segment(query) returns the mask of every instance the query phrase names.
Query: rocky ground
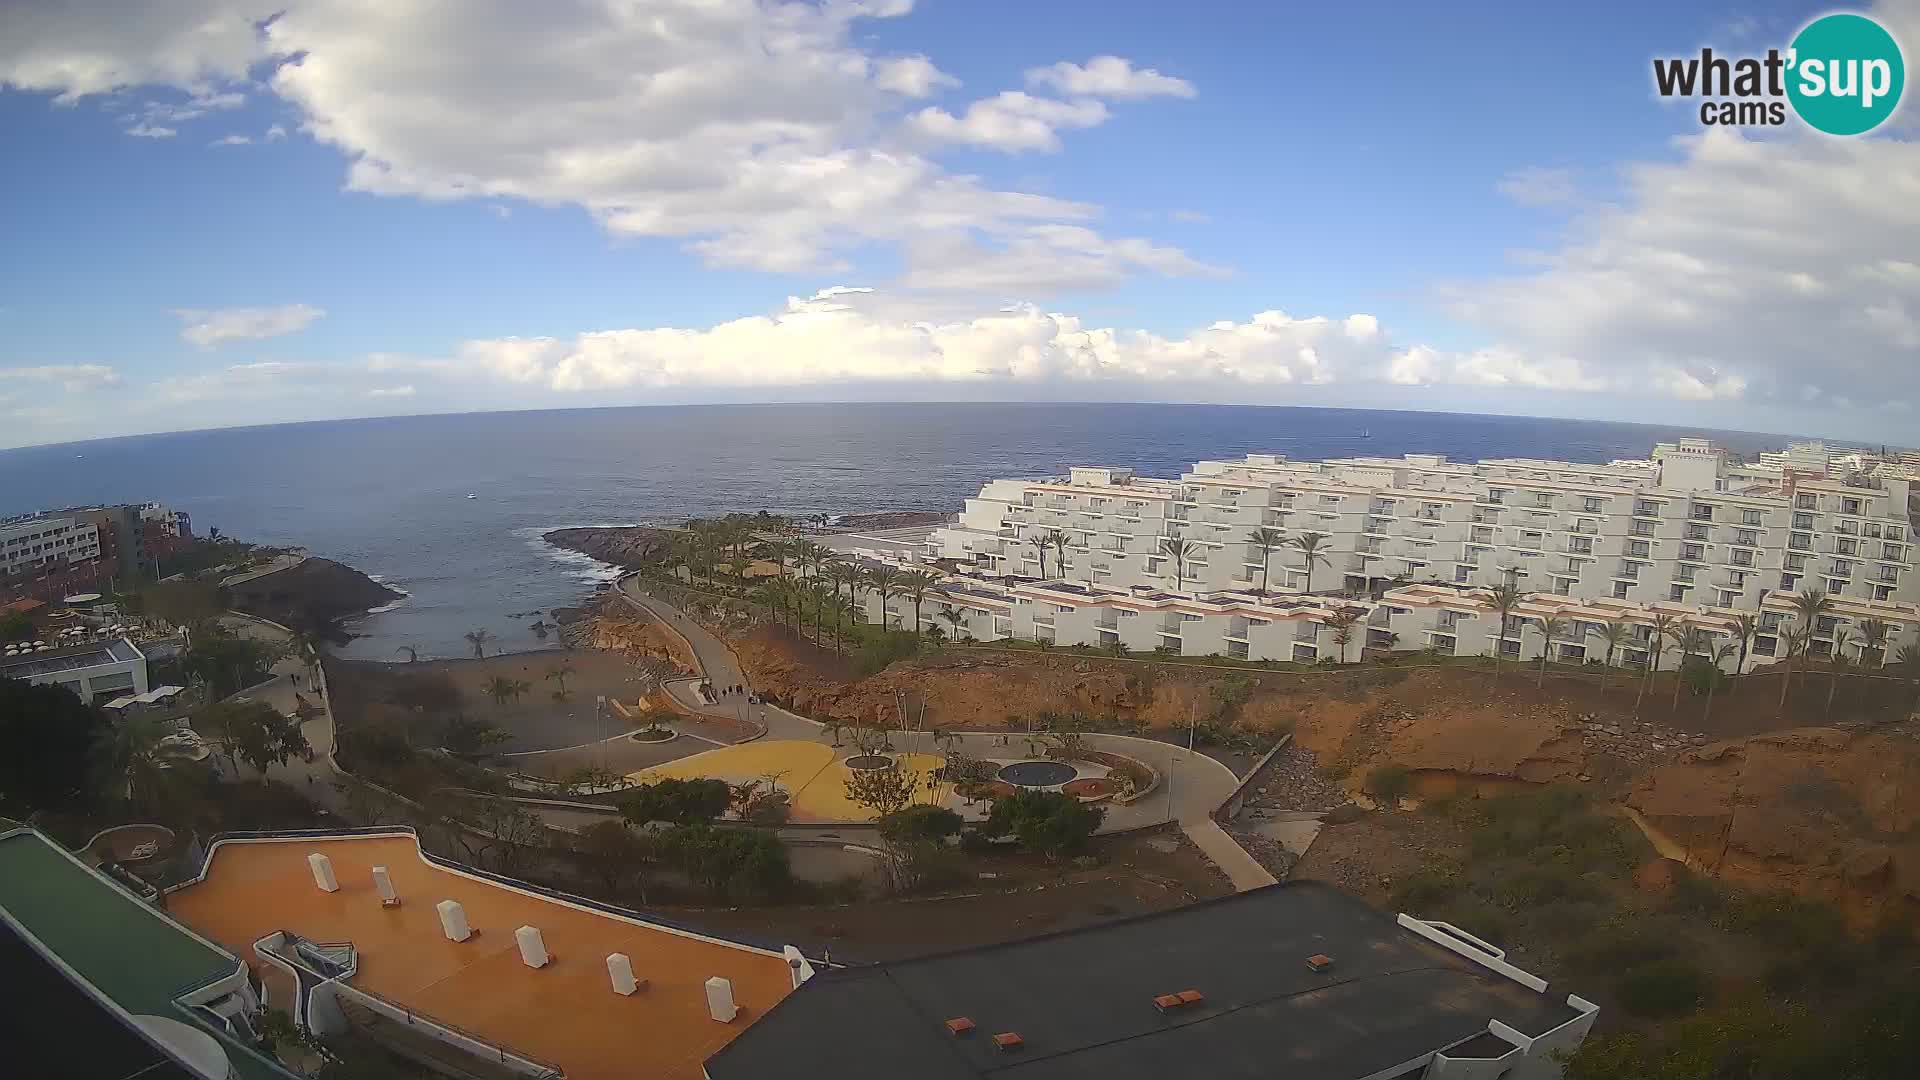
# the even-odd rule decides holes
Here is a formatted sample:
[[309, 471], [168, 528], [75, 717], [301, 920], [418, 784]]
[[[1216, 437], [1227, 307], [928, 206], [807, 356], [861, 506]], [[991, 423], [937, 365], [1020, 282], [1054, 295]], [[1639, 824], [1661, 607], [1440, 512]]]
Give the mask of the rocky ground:
[[558, 547], [583, 553], [601, 561], [629, 569], [637, 569], [650, 562], [657, 562], [667, 554], [675, 534], [671, 531], [643, 526], [560, 528], [543, 534], [545, 541]]
[[349, 566], [324, 558], [308, 558], [296, 565], [231, 586], [226, 602], [233, 609], [287, 625], [324, 626], [400, 600], [401, 594], [382, 585]]

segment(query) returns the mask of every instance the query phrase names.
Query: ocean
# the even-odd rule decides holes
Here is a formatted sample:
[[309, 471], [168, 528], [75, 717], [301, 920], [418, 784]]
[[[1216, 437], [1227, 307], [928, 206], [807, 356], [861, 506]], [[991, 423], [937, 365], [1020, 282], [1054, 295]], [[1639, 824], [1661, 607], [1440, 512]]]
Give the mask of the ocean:
[[1442, 453], [1459, 460], [1522, 455], [1583, 461], [1645, 456], [1654, 441], [1704, 433], [1742, 452], [1783, 445], [1786, 437], [1560, 419], [1289, 407], [982, 403], [643, 407], [449, 415], [323, 422], [152, 435], [0, 451], [0, 516], [54, 506], [156, 500], [192, 515], [194, 529], [272, 544], [297, 545], [353, 566], [407, 595], [398, 604], [348, 625], [359, 637], [339, 651], [350, 657], [389, 660], [405, 645], [428, 657], [465, 655], [464, 632], [484, 627], [504, 652], [553, 646], [527, 631], [536, 614], [579, 601], [614, 571], [592, 559], [546, 545], [540, 534], [564, 526], [665, 523], [725, 512], [833, 513], [909, 509], [953, 511], [988, 478], [1056, 474], [1072, 463], [1130, 466], [1145, 475], [1176, 475], [1197, 459], [1274, 451], [1299, 459], [1361, 454]]

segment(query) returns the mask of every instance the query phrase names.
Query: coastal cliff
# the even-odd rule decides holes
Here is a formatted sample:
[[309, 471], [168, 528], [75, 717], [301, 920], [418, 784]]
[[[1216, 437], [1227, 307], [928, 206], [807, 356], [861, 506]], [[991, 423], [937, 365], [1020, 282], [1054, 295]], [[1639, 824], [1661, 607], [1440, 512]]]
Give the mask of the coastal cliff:
[[324, 626], [397, 601], [403, 595], [380, 584], [359, 571], [338, 562], [321, 558], [308, 558], [293, 566], [228, 586], [227, 604], [233, 609], [291, 626]]
[[600, 561], [630, 569], [638, 569], [649, 563], [658, 561], [666, 556], [674, 534], [670, 531], [643, 526], [622, 526], [618, 527], [589, 527], [557, 529], [544, 534], [543, 539], [554, 546], [582, 553]]

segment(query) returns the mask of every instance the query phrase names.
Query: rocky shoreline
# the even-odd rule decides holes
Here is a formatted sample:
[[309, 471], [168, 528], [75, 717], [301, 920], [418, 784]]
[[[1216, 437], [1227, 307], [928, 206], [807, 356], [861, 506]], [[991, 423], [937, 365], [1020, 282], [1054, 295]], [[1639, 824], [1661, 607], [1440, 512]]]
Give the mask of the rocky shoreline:
[[227, 586], [226, 604], [233, 609], [286, 625], [331, 627], [344, 620], [396, 602], [404, 596], [351, 567], [329, 559], [309, 557], [292, 566]]
[[618, 526], [614, 527], [584, 527], [556, 529], [543, 534], [542, 539], [557, 547], [587, 555], [602, 562], [628, 569], [638, 569], [661, 560], [668, 554], [675, 532], [668, 530], [644, 526]]

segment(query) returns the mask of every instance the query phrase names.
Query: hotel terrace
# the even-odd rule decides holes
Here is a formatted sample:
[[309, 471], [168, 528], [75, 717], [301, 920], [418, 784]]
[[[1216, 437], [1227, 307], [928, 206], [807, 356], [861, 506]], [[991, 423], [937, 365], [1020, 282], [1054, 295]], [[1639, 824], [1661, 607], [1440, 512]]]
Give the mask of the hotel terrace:
[[[1890, 642], [1920, 627], [1920, 586], [1914, 581], [1911, 466], [1809, 444], [1745, 465], [1703, 439], [1657, 445], [1651, 458], [1595, 464], [1517, 458], [1459, 464], [1431, 454], [1294, 462], [1274, 453], [1198, 463], [1178, 479], [1145, 478], [1125, 468], [1075, 467], [1064, 478], [992, 480], [914, 554], [858, 551], [869, 560], [942, 572], [922, 614], [954, 608], [962, 630], [981, 641], [1007, 638], [1261, 660], [1314, 661], [1338, 656], [1329, 623], [1343, 607], [1361, 609], [1346, 660], [1367, 649], [1536, 658], [1548, 647], [1563, 662], [1604, 658], [1595, 631], [1607, 621], [1624, 622], [1633, 636], [1615, 661], [1638, 666], [1651, 659], [1651, 622], [1661, 613], [1690, 622], [1723, 644], [1743, 611], [1761, 620], [1745, 661], [1749, 670], [1784, 656], [1780, 630], [1794, 619], [1791, 594], [1813, 588], [1829, 593], [1832, 610], [1813, 628], [1812, 655], [1830, 655], [1838, 633], [1874, 618], [1888, 625]], [[1291, 542], [1266, 552], [1249, 538], [1258, 529], [1325, 536], [1313, 566]], [[1494, 626], [1489, 589], [1512, 581], [1528, 595], [1504, 627]], [[882, 610], [877, 594], [868, 597], [867, 618], [905, 624], [915, 608], [896, 592]], [[1566, 629], [1549, 644], [1536, 629], [1543, 616], [1560, 616]], [[1177, 561], [1161, 547], [1169, 538], [1188, 541], [1193, 553]], [[1066, 536], [1064, 549], [1040, 540], [1056, 533]]]

